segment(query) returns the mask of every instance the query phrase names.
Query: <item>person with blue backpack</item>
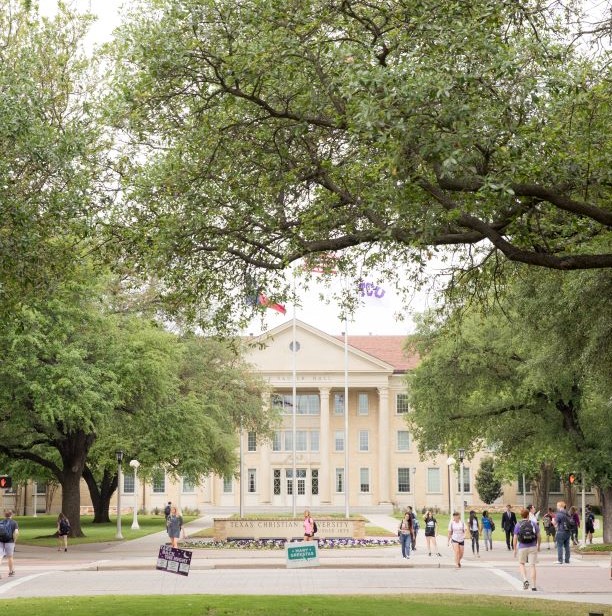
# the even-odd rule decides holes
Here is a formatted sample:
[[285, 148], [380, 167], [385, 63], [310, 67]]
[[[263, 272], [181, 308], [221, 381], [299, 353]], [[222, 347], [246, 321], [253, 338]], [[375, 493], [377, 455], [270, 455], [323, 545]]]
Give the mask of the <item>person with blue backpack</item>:
[[0, 561], [4, 555], [7, 559], [7, 563], [9, 572], [8, 574], [10, 578], [15, 575], [13, 553], [14, 555], [15, 544], [19, 530], [17, 522], [12, 519], [13, 513], [10, 509], [4, 512], [4, 518], [0, 522]]
[[557, 547], [557, 564], [570, 564], [570, 535], [571, 523], [566, 508], [566, 503], [560, 500], [557, 504], [557, 512], [553, 519], [553, 523], [556, 529], [556, 534], [555, 539]]

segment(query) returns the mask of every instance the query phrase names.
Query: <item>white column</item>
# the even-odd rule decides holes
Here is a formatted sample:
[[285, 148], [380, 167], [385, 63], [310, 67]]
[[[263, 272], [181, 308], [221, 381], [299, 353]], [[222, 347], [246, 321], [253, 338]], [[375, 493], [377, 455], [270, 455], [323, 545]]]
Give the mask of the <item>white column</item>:
[[260, 463], [258, 472], [262, 474], [258, 479], [259, 484], [261, 487], [261, 504], [271, 504], [271, 498], [272, 470], [271, 468], [270, 455], [270, 446], [265, 442], [261, 447]]
[[386, 503], [390, 502], [390, 495], [389, 488], [391, 480], [390, 473], [390, 458], [391, 448], [390, 444], [389, 409], [389, 389], [385, 387], [378, 388], [379, 398], [378, 444], [378, 480], [379, 486], [378, 491], [380, 503]]
[[330, 388], [319, 388], [320, 398], [320, 419], [319, 432], [320, 440], [319, 444], [320, 452], [319, 487], [320, 503], [327, 504], [331, 503], [330, 488], [330, 471], [329, 463], [330, 457], [329, 440], [330, 392]]

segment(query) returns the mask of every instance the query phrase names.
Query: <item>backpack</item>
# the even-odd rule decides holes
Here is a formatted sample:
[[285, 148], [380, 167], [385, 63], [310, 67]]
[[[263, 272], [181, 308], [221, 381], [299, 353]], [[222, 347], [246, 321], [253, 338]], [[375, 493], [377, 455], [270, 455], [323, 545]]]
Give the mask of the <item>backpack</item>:
[[522, 520], [519, 525], [519, 530], [517, 534], [519, 542], [525, 544], [534, 543], [537, 539], [537, 535], [533, 525], [530, 520]]
[[170, 505], [167, 505], [164, 509], [164, 514], [166, 517], [170, 516], [171, 510], [171, 509]]
[[546, 516], [543, 516], [543, 525], [545, 529], [548, 529], [551, 525], [551, 519], [548, 515], [544, 515]]
[[318, 531], [318, 527], [316, 521], [313, 520], [313, 534], [316, 534]]
[[12, 526], [9, 519], [5, 517], [0, 523], [0, 543], [7, 543], [13, 541], [13, 531]]
[[59, 526], [59, 530], [61, 535], [67, 535], [71, 532], [71, 527], [67, 519], [66, 520], [65, 518], [60, 521]]
[[577, 531], [577, 525], [575, 519], [570, 515], [566, 514], [565, 517], [565, 530], [570, 532], [574, 532]]

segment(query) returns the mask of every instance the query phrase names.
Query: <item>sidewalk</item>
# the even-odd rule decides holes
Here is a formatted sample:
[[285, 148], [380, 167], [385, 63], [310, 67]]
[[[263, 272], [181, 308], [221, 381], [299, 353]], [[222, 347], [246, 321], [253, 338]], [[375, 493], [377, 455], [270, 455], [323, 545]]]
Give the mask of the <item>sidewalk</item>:
[[[319, 567], [310, 569], [307, 576], [317, 580], [320, 576], [317, 570], [325, 569], [328, 579], [347, 580], [344, 570], [355, 571], [349, 577], [355, 585], [352, 592], [364, 592], [371, 586], [371, 593], [410, 592], [463, 592], [479, 594], [514, 595], [521, 590], [517, 561], [503, 542], [494, 542], [493, 551], [482, 550], [479, 558], [473, 555], [468, 543], [461, 571], [455, 570], [452, 550], [447, 545], [446, 535], [438, 535], [438, 550], [443, 556], [428, 555], [423, 531], [419, 531], [416, 548], [409, 560], [402, 559], [399, 546], [363, 548], [325, 549], [319, 551]], [[19, 575], [64, 571], [109, 572], [133, 571], [148, 575], [154, 573], [159, 547], [168, 541], [166, 531], [160, 532], [130, 541], [70, 546], [67, 554], [54, 549], [19, 545], [15, 557], [16, 569]], [[244, 593], [247, 587], [263, 593], [263, 580], [269, 580], [269, 593], [286, 592], [297, 570], [287, 570], [284, 550], [192, 549], [191, 572], [195, 575], [213, 575], [214, 583], [210, 585], [218, 593]], [[571, 565], [556, 565], [556, 549], [547, 550], [545, 544], [539, 555], [538, 584], [544, 591], [537, 597], [612, 604], [612, 585], [609, 556], [583, 556], [573, 551]], [[393, 531], [397, 528], [397, 520], [385, 515], [367, 515], [372, 524]], [[188, 536], [213, 524], [210, 515], [188, 523], [185, 527]], [[287, 586], [274, 585], [282, 578]], [[265, 570], [275, 570], [268, 577]], [[381, 576], [379, 569], [389, 572]], [[1, 583], [6, 582], [3, 572]], [[403, 580], [406, 574], [411, 581]]]

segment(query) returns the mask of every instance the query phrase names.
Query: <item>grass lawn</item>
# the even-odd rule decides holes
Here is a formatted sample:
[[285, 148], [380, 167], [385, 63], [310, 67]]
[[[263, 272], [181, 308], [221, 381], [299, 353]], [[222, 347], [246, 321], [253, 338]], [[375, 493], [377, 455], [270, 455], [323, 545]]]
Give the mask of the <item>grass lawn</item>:
[[489, 616], [519, 615], [524, 616], [573, 616], [595, 612], [609, 616], [612, 612], [608, 606], [597, 606], [585, 604], [507, 597], [503, 598], [453, 595], [405, 596], [222, 596], [194, 595], [157, 596], [110, 596], [100, 597], [82, 597], [39, 599], [16, 599], [3, 601], [10, 616], [48, 616], [52, 615], [91, 616], [163, 616], [220, 616], [224, 615], [247, 616], [281, 615], [286, 616], [332, 616], [354, 615], [371, 616], [405, 616], [411, 614], [422, 616], [473, 616], [480, 613]]
[[[57, 515], [39, 515], [35, 517], [14, 516], [19, 525], [19, 543], [47, 547], [53, 547], [58, 543], [55, 536], [57, 521]], [[89, 543], [97, 543], [119, 541], [115, 538], [116, 530], [116, 520], [105, 524], [92, 524], [93, 516], [81, 516], [81, 524], [85, 537], [68, 539], [71, 545]], [[131, 527], [133, 519], [132, 514], [122, 516], [122, 534], [125, 540], [130, 540], [165, 530], [165, 520], [163, 515], [138, 515], [139, 530], [132, 530]], [[183, 516], [185, 522], [193, 520], [195, 516]]]

